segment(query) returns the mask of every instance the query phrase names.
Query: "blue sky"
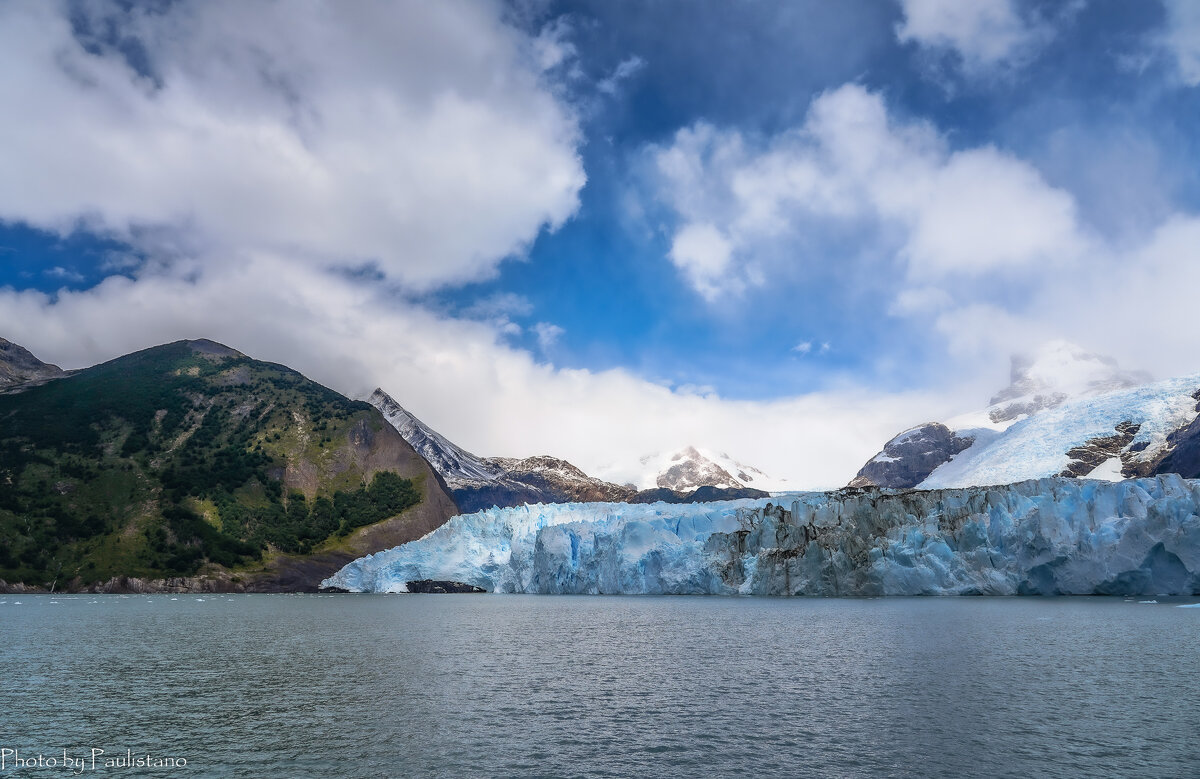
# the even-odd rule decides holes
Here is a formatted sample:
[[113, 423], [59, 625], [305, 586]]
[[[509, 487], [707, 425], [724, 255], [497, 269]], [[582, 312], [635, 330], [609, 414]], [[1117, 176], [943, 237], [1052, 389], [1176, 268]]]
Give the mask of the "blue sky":
[[[870, 2], [560, 2], [405, 4], [7, 3], [0, 11], [0, 94], [12, 120], [0, 135], [0, 333], [72, 368], [176, 337], [215, 337], [262, 358], [286, 362], [352, 395], [382, 385], [435, 426], [484, 454], [563, 453], [594, 469], [687, 442], [712, 446], [815, 485], [832, 484], [899, 427], [978, 406], [1004, 381], [1009, 354], [1061, 337], [1163, 376], [1200, 369], [1188, 312], [1200, 237], [1200, 10], [1188, 1], [877, 0]], [[839, 440], [837, 452], [799, 457], [794, 443], [760, 443], [784, 435]]]

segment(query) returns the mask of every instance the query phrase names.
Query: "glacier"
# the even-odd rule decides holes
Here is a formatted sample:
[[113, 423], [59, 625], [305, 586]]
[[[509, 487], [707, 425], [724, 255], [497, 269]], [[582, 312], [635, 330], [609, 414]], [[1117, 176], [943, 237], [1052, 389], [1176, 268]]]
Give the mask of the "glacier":
[[427, 579], [459, 581], [497, 593], [796, 595], [843, 596], [914, 595], [1200, 595], [1200, 482], [1165, 475], [1118, 482], [1051, 477], [995, 487], [928, 490], [849, 489], [828, 493], [798, 493], [776, 498], [703, 504], [643, 504], [595, 503], [521, 506], [457, 516], [422, 539], [350, 562], [323, 585], [359, 592], [404, 592], [408, 581]]

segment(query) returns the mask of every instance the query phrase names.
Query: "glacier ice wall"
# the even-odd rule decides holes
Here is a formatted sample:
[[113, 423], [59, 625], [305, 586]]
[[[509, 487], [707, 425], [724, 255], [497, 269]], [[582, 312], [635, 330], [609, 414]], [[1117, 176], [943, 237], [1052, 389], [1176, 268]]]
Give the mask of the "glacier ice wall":
[[861, 595], [984, 594], [1200, 594], [1200, 483], [1166, 475], [1117, 483], [1050, 478], [997, 487], [919, 491], [855, 490], [794, 495], [787, 506], [768, 500], [682, 505], [573, 504], [497, 509], [457, 517], [423, 539], [352, 562], [324, 583], [354, 591], [401, 592], [412, 579], [450, 579], [498, 592], [650, 594]]

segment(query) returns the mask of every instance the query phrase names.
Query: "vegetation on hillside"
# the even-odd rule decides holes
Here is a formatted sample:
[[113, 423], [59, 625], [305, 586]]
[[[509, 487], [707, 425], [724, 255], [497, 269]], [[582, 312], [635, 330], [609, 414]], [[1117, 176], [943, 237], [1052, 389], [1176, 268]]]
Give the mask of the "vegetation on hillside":
[[[385, 471], [369, 480], [356, 468], [330, 467], [353, 431], [378, 420], [369, 404], [351, 401], [285, 367], [180, 342], [133, 354], [20, 393], [0, 396], [0, 578], [32, 584], [62, 584], [77, 577], [85, 583], [124, 574], [155, 577], [196, 574], [207, 562], [233, 568], [251, 563], [269, 549], [303, 554], [356, 528], [394, 516], [421, 500], [417, 484]], [[284, 469], [299, 463], [320, 474], [309, 494], [283, 489]]]

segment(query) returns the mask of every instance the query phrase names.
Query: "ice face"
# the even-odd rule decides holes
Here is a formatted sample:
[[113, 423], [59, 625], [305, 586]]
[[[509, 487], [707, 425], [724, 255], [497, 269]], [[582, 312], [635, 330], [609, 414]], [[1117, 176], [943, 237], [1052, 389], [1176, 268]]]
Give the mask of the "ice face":
[[1200, 483], [1169, 475], [1117, 483], [1051, 478], [998, 487], [923, 491], [854, 490], [795, 495], [787, 507], [766, 499], [704, 504], [569, 504], [497, 509], [457, 517], [423, 539], [350, 563], [324, 584], [356, 591], [403, 592], [409, 580], [444, 579], [472, 584], [496, 592], [642, 594], [875, 595], [965, 594], [1200, 594]]
[[[353, 561], [323, 584], [363, 592], [404, 592], [408, 581], [427, 579], [458, 581], [498, 592], [593, 593], [647, 592], [652, 593], [685, 593], [711, 590], [698, 589], [711, 576], [699, 570], [703, 563], [702, 547], [713, 533], [735, 532], [739, 527], [738, 511], [769, 503], [764, 499], [701, 504], [674, 504], [574, 503], [495, 508], [456, 517], [420, 540]], [[709, 583], [713, 591], [721, 591], [718, 583]]]

